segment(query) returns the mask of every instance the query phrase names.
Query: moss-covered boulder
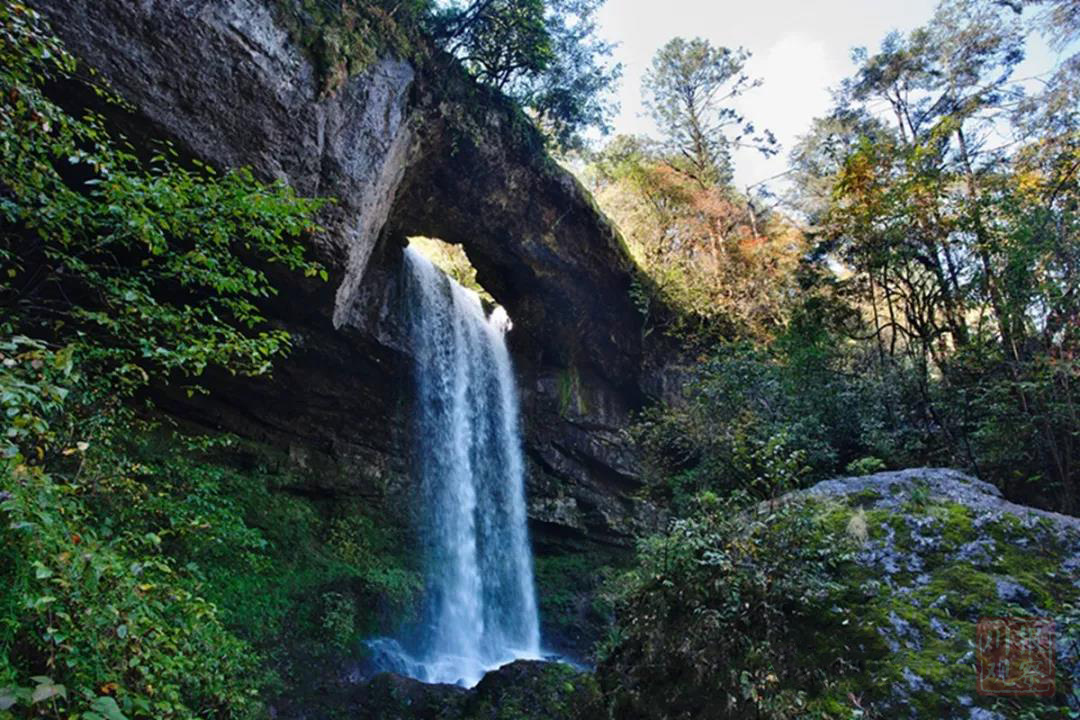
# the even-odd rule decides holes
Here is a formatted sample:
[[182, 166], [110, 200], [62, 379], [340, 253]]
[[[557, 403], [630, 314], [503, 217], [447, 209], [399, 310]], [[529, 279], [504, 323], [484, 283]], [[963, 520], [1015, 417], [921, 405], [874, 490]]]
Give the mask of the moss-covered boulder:
[[[698, 517], [677, 523], [671, 533], [643, 544], [640, 570], [627, 579], [618, 632], [597, 672], [611, 718], [961, 718], [968, 719], [1077, 717], [1079, 694], [1072, 688], [1080, 678], [1078, 612], [1080, 589], [1080, 520], [1007, 503], [992, 486], [954, 471], [921, 469], [829, 481], [747, 512], [733, 513], [722, 507], [703, 508]], [[981, 617], [1036, 617], [1055, 621], [1056, 688], [1050, 697], [987, 696], [977, 692], [977, 623]]]

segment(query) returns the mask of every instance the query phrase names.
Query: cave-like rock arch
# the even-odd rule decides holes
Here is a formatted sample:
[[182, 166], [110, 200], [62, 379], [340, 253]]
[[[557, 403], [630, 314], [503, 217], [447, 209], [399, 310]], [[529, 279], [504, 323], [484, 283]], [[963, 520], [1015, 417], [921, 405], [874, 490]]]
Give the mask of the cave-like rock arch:
[[[407, 236], [428, 235], [464, 246], [483, 286], [508, 310], [516, 325], [512, 343], [527, 374], [526, 401], [548, 413], [536, 427], [564, 429], [555, 441], [547, 435], [532, 436], [532, 454], [559, 493], [581, 486], [573, 522], [584, 528], [617, 524], [623, 510], [612, 489], [632, 474], [617, 445], [617, 427], [641, 398], [641, 320], [630, 295], [635, 268], [618, 235], [577, 181], [544, 154], [538, 135], [506, 99], [480, 88], [447, 58], [430, 48], [416, 64], [386, 57], [326, 95], [311, 62], [276, 19], [271, 0], [153, 0], [32, 0], [77, 57], [100, 71], [134, 111], [106, 108], [114, 125], [132, 139], [166, 138], [189, 156], [220, 167], [249, 166], [261, 179], [284, 179], [302, 195], [335, 197], [320, 219], [325, 230], [311, 240], [313, 249], [331, 272], [328, 285], [285, 276], [268, 313], [295, 335], [297, 347], [268, 384], [255, 389], [222, 377], [219, 405], [197, 416], [238, 432], [297, 445], [297, 453], [347, 461], [380, 479], [355, 481], [364, 493], [391, 483], [399, 444], [391, 421], [398, 403], [392, 389], [403, 383], [400, 355], [409, 351], [394, 328], [391, 297]], [[587, 385], [594, 397], [569, 409], [551, 407], [558, 373], [569, 374], [576, 391]], [[550, 518], [558, 525], [570, 501], [560, 495]]]

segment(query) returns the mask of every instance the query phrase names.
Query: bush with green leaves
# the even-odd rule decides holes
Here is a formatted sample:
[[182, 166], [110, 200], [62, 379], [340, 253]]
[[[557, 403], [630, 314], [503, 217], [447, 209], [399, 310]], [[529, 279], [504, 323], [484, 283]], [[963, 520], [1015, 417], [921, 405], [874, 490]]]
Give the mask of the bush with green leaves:
[[[327, 274], [319, 264], [306, 258], [299, 237], [314, 230], [313, 217], [321, 202], [300, 198], [285, 184], [264, 185], [255, 181], [247, 169], [220, 173], [193, 160], [186, 168], [167, 144], [145, 163], [107, 129], [103, 116], [88, 110], [77, 116], [46, 95], [46, 85], [77, 82], [77, 63], [51, 34], [38, 14], [19, 3], [8, 3], [0, 11], [0, 113], [0, 301], [4, 311], [4, 332], [41, 338], [57, 348], [73, 342], [82, 363], [91, 363], [113, 386], [110, 392], [170, 377], [197, 377], [211, 364], [239, 374], [267, 373], [271, 357], [289, 348], [287, 332], [267, 325], [258, 302], [276, 292], [263, 267], [273, 264], [311, 276]], [[102, 103], [119, 103], [105, 88], [90, 86]]]
[[1002, 488], [1008, 498], [1073, 514], [1080, 512], [1080, 466], [1077, 462], [1080, 446], [1080, 359], [1074, 352], [1032, 353], [1018, 360], [1002, 355], [994, 344], [988, 342], [958, 352], [948, 377], [933, 387], [933, 398], [946, 429], [955, 438], [956, 460]]
[[[834, 580], [855, 550], [848, 537], [824, 535], [816, 518], [797, 504], [750, 506], [709, 498], [689, 518], [675, 521], [668, 532], [639, 542], [637, 568], [613, 581], [608, 591], [615, 601], [617, 621], [614, 633], [602, 647], [598, 678], [613, 718], [793, 718], [806, 708], [808, 694], [827, 681], [828, 665], [842, 658], [826, 658], [831, 649], [816, 640], [844, 621], [829, 609], [840, 588]], [[820, 664], [806, 662], [809, 647], [821, 652]]]
[[251, 717], [258, 707], [259, 669], [252, 650], [223, 627], [217, 608], [198, 594], [195, 580], [161, 551], [161, 537], [151, 532], [141, 536], [124, 530], [110, 534], [92, 524], [78, 487], [55, 479], [41, 469], [7, 460], [4, 472], [9, 492], [0, 509], [8, 529], [4, 531], [5, 584], [11, 593], [0, 641], [6, 652], [0, 672], [9, 689], [0, 691], [0, 704], [15, 703], [8, 711], [31, 717], [42, 701], [35, 690], [27, 700], [18, 688], [29, 680], [57, 688], [46, 699], [50, 711], [94, 720], [95, 706], [113, 701], [126, 716], [172, 718], [203, 717]]
[[[265, 676], [259, 654], [226, 626], [226, 613], [210, 598], [206, 579], [215, 572], [257, 573], [267, 538], [246, 522], [245, 510], [223, 483], [227, 475], [193, 459], [200, 449], [173, 439], [170, 449], [146, 458], [147, 440], [161, 431], [146, 389], [180, 383], [195, 392], [207, 367], [243, 375], [263, 375], [289, 346], [288, 334], [266, 322], [259, 304], [275, 292], [265, 268], [273, 265], [312, 277], [327, 276], [319, 264], [306, 258], [301, 237], [314, 230], [313, 217], [321, 202], [299, 198], [287, 186], [259, 184], [245, 169], [220, 172], [194, 162], [185, 165], [167, 146], [145, 161], [108, 130], [101, 114], [62, 107], [46, 92], [89, 81], [50, 31], [37, 13], [19, 2], [0, 6], [0, 275], [0, 403], [3, 407], [0, 481], [0, 717], [147, 718], [243, 718], [258, 715]], [[100, 103], [119, 102], [106, 89], [90, 85]]]
[[656, 488], [671, 495], [677, 513], [690, 508], [697, 494], [703, 491], [728, 492], [741, 489], [764, 499], [797, 485], [813, 466], [828, 465], [831, 448], [816, 417], [797, 417], [791, 412], [778, 367], [755, 349], [746, 345], [725, 347], [699, 367], [697, 378], [686, 387], [684, 402], [667, 406], [655, 406], [643, 412], [634, 428], [634, 437], [641, 447]]
[[688, 506], [700, 491], [711, 491], [723, 494], [739, 489], [765, 499], [799, 486], [807, 479], [828, 474], [836, 464], [833, 429], [820, 409], [811, 408], [798, 387], [792, 387], [791, 369], [750, 345], [718, 346], [715, 355], [698, 367], [696, 378], [686, 387], [683, 401], [669, 406], [656, 406], [643, 413], [634, 427], [634, 436], [643, 450], [650, 472], [656, 482], [673, 496], [676, 512]]
[[850, 475], [856, 476], [869, 475], [884, 470], [886, 466], [884, 462], [877, 457], [867, 456], [853, 461], [845, 467], [845, 472]]
[[[7, 454], [0, 469], [0, 573], [6, 590], [0, 623], [0, 715], [31, 716], [41, 709], [94, 720], [98, 717], [247, 717], [256, 712], [260, 679], [252, 650], [224, 628], [217, 608], [200, 595], [197, 572], [166, 551], [171, 539], [168, 524], [124, 522], [140, 514], [139, 506], [118, 502], [117, 489], [131, 486], [141, 469], [116, 452], [119, 412], [109, 422], [100, 417], [89, 428], [67, 423], [68, 403], [80, 397], [82, 380], [67, 351], [53, 352], [40, 342], [21, 337], [2, 344], [0, 387], [7, 410]], [[206, 534], [227, 542], [233, 539], [228, 526]]]
[[887, 363], [881, 368], [879, 358], [843, 343], [843, 336], [817, 298], [812, 296], [794, 313], [785, 331], [767, 345], [741, 341], [718, 343], [698, 361], [679, 401], [650, 407], [638, 417], [633, 433], [646, 461], [646, 470], [656, 491], [673, 499], [676, 512], [692, 507], [695, 495], [705, 490], [723, 495], [739, 490], [764, 500], [813, 481], [843, 473], [849, 464], [866, 457], [881, 458], [875, 469], [938, 461], [947, 463], [955, 449], [945, 442], [918, 381], [919, 373], [900, 363]]
[[279, 20], [289, 32], [295, 42], [305, 49], [315, 67], [323, 94], [332, 94], [340, 90], [349, 78], [366, 70], [383, 53], [407, 57], [416, 54], [416, 39], [421, 31], [421, 24], [432, 11], [433, 3], [429, 0], [341, 0], [274, 0], [273, 7]]

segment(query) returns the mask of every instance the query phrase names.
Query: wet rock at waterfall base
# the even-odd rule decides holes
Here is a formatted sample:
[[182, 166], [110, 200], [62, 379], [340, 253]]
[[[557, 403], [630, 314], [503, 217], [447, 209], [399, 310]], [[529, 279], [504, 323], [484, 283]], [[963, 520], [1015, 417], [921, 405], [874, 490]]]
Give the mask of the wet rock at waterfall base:
[[414, 679], [390, 673], [383, 673], [372, 679], [362, 690], [357, 692], [357, 716], [377, 720], [456, 720], [461, 717], [458, 709], [467, 691], [457, 685], [443, 684], [426, 684]]
[[591, 676], [563, 664], [520, 660], [488, 673], [474, 689], [467, 690], [451, 685], [431, 685], [388, 673], [377, 676], [354, 694], [353, 716], [373, 720], [500, 720], [505, 717], [520, 720], [571, 720], [587, 717], [587, 713], [598, 707], [599, 699], [595, 682]]

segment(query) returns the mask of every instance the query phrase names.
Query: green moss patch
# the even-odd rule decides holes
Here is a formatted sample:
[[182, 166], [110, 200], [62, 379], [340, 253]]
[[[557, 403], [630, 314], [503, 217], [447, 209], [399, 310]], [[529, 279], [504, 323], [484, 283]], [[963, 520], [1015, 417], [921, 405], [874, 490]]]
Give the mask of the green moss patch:
[[584, 548], [553, 554], [536, 556], [534, 568], [540, 612], [545, 644], [552, 649], [587, 659], [593, 645], [605, 634], [612, 621], [612, 606], [602, 591], [604, 580], [628, 564], [629, 556], [624, 552], [609, 552], [594, 548]]
[[418, 45], [419, 20], [429, 4], [423, 0], [406, 0], [390, 3], [347, 0], [275, 0], [274, 8], [279, 19], [297, 44], [304, 49], [314, 64], [324, 95], [336, 92], [348, 78], [365, 71], [381, 54], [409, 57]]

